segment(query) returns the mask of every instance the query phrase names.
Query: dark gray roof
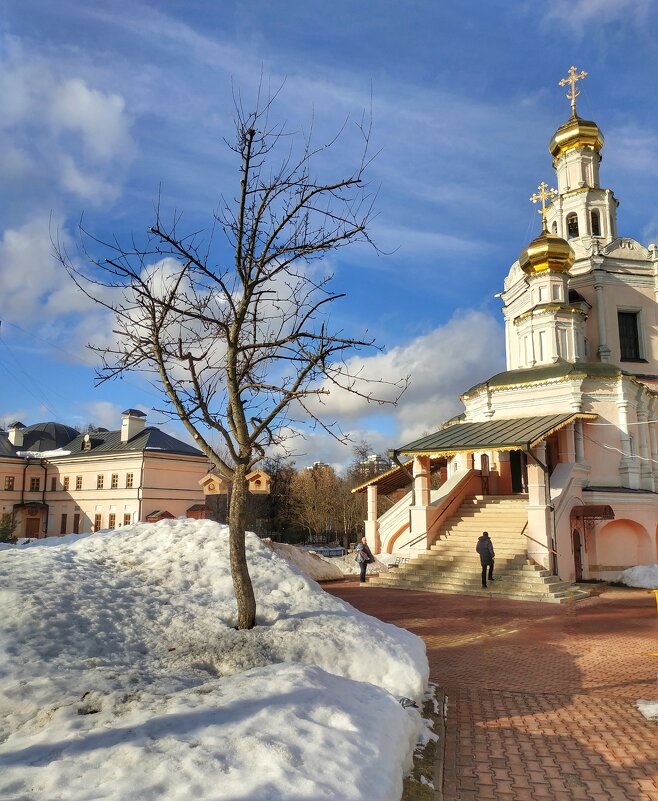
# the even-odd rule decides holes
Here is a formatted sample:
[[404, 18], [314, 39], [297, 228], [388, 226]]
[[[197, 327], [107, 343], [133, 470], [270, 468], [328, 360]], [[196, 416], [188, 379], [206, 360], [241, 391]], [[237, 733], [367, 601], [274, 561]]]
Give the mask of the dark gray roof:
[[85, 456], [89, 454], [103, 454], [150, 451], [159, 451], [169, 453], [199, 456], [203, 455], [200, 450], [179, 440], [155, 427], [146, 427], [143, 431], [133, 437], [127, 442], [121, 442], [121, 431], [94, 431], [89, 434], [92, 448], [88, 450], [83, 450], [84, 435], [80, 434], [66, 446], [73, 456]]
[[40, 452], [53, 450], [61, 448], [68, 448], [68, 444], [75, 438], [79, 436], [79, 432], [72, 427], [56, 422], [45, 422], [28, 426], [22, 429], [23, 439], [23, 444], [15, 449], [19, 451], [36, 451]]
[[414, 441], [398, 449], [398, 453], [412, 455], [448, 455], [461, 452], [496, 450], [526, 450], [547, 437], [551, 433], [563, 427], [573, 420], [579, 418], [594, 419], [596, 415], [577, 413], [558, 415], [526, 417], [456, 424]]
[[20, 459], [16, 455], [15, 449], [14, 448], [9, 441], [7, 436], [5, 432], [0, 432], [0, 458], [13, 458]]
[[124, 410], [121, 415], [128, 415], [136, 417], [146, 417], [146, 414], [140, 410], [131, 408], [130, 409]]

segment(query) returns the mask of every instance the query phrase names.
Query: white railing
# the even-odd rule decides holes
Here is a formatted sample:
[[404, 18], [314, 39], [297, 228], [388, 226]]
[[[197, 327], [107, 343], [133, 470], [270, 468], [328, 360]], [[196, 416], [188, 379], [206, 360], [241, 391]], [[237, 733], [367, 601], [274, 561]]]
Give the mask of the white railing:
[[412, 493], [409, 492], [388, 510], [380, 516], [378, 520], [379, 526], [379, 535], [383, 546], [391, 536], [400, 530], [405, 524], [409, 522], [409, 509], [411, 505]]

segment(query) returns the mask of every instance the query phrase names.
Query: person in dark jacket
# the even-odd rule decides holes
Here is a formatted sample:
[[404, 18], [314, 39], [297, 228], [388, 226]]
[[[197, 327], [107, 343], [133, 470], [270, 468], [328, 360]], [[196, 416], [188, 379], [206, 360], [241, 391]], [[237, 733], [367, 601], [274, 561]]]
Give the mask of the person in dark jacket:
[[485, 531], [479, 538], [476, 546], [476, 550], [479, 555], [482, 568], [482, 587], [487, 588], [487, 571], [489, 581], [494, 581], [493, 574], [495, 553], [492, 542], [487, 531]]
[[360, 582], [363, 583], [366, 581], [367, 564], [375, 562], [374, 557], [367, 543], [366, 537], [364, 536], [361, 541], [356, 547], [356, 561], [360, 568]]

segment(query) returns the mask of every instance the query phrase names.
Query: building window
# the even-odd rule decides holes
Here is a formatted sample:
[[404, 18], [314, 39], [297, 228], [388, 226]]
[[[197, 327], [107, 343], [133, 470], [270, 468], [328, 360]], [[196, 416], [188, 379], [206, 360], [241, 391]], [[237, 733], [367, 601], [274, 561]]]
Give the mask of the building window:
[[127, 473], [126, 476], [126, 488], [132, 488], [133, 486], [133, 473]]
[[95, 514], [94, 519], [94, 531], [99, 531], [102, 527], [102, 518], [101, 514]]
[[118, 484], [119, 478], [118, 474], [112, 474], [111, 477], [111, 487], [112, 489], [116, 489], [118, 488]]
[[13, 491], [15, 483], [15, 476], [5, 476], [4, 483], [4, 487], [5, 491]]
[[601, 236], [600, 217], [598, 210], [592, 210], [590, 214], [591, 220], [591, 227], [593, 236]]
[[76, 476], [76, 490], [82, 490], [82, 476]]
[[70, 480], [68, 476], [67, 476], [63, 478], [63, 489], [66, 491], [70, 490], [69, 489]]
[[60, 530], [60, 534], [66, 534], [67, 532], [67, 515], [66, 513], [62, 513], [61, 518]]
[[116, 526], [116, 514], [114, 513], [110, 513], [109, 516], [109, 523], [108, 525], [110, 529], [114, 529]]
[[51, 493], [56, 491], [57, 481], [56, 477], [51, 477], [51, 485], [50, 489]]
[[554, 221], [552, 225], [552, 233], [557, 234], [558, 230], [556, 221]]
[[561, 289], [559, 285], [555, 284], [552, 287], [552, 299], [555, 301], [560, 301], [561, 299]]
[[130, 525], [131, 523], [131, 514], [129, 513], [125, 513], [123, 517], [123, 525]]
[[623, 361], [637, 361], [641, 359], [638, 320], [639, 314], [636, 312], [620, 312], [618, 314], [618, 320], [620, 347], [620, 359]]
[[73, 533], [75, 534], [79, 534], [80, 522], [80, 513], [75, 513], [73, 519]]
[[568, 238], [569, 239], [580, 236], [579, 235], [578, 219], [576, 213], [570, 213], [566, 219], [566, 223]]
[[104, 485], [104, 477], [102, 474], [98, 474], [100, 475], [97, 475], [97, 489], [103, 489]]
[[30, 490], [31, 492], [35, 492], [40, 491], [40, 478], [31, 478], [30, 481]]

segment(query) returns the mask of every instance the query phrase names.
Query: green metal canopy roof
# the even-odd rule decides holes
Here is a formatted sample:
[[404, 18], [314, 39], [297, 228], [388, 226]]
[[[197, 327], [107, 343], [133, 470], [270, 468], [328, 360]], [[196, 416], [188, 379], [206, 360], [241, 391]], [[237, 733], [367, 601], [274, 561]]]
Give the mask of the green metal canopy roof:
[[451, 425], [432, 434], [416, 440], [397, 450], [397, 453], [404, 455], [446, 456], [461, 452], [526, 450], [536, 445], [551, 434], [577, 419], [593, 420], [598, 415], [582, 413], [571, 413], [558, 415], [525, 417], [458, 424]]

